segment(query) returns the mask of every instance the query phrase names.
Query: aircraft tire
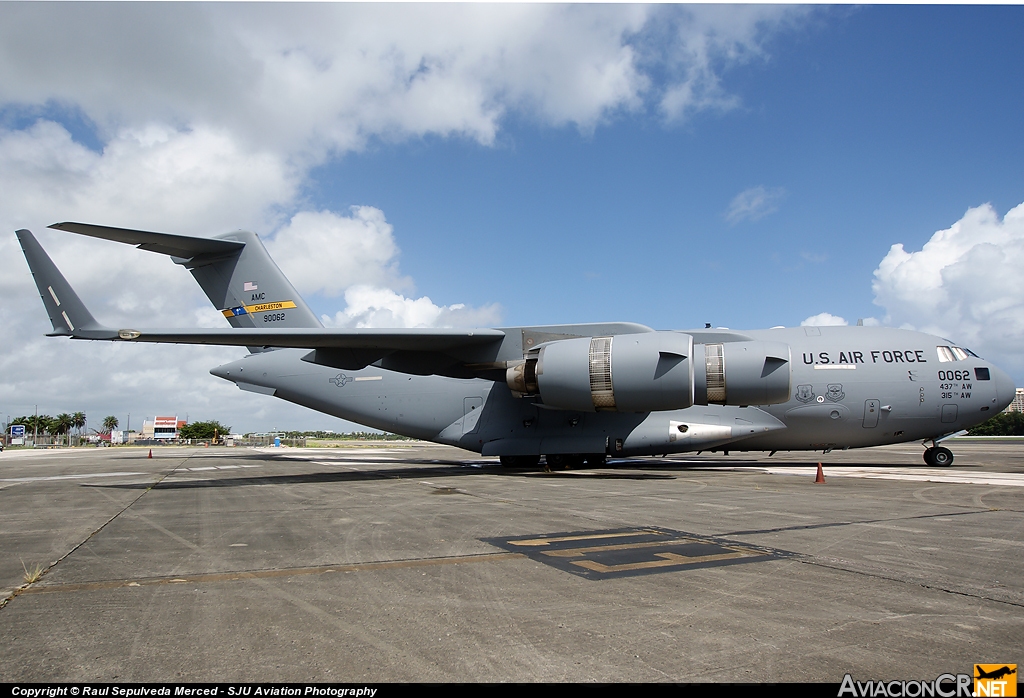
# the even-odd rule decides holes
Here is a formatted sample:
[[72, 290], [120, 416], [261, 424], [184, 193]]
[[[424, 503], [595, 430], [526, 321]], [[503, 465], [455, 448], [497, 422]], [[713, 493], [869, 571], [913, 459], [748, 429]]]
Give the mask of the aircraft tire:
[[948, 467], [952, 464], [954, 457], [951, 451], [944, 447], [933, 447], [925, 450], [924, 455], [924, 459], [927, 464], [934, 467]]
[[503, 467], [510, 468], [530, 468], [539, 466], [540, 456], [530, 456], [500, 456], [500, 462]]

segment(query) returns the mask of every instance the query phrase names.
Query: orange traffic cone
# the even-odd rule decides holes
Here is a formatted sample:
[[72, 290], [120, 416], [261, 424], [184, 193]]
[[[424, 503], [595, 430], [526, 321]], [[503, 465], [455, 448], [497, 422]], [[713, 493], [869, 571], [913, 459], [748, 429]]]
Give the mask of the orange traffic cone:
[[817, 467], [817, 472], [815, 480], [815, 484], [825, 484], [825, 479], [823, 473], [822, 465], [820, 462]]
[[149, 449], [148, 458], [151, 459], [153, 458], [152, 449]]

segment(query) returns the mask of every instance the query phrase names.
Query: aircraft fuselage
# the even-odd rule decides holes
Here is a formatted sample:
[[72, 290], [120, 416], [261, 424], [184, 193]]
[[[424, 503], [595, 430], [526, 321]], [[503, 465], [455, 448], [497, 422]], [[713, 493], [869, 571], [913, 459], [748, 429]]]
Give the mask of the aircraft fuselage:
[[[924, 333], [877, 327], [800, 327], [742, 332], [751, 339], [789, 344], [791, 355], [791, 396], [788, 401], [767, 406], [699, 405], [677, 410], [650, 412], [592, 412], [552, 409], [538, 396], [516, 397], [506, 384], [492, 380], [400, 373], [372, 365], [358, 370], [341, 370], [303, 361], [306, 351], [287, 349], [254, 354], [211, 371], [245, 389], [255, 390], [377, 429], [461, 447], [487, 455], [574, 454], [645, 455], [706, 450], [823, 450], [863, 447], [936, 438], [979, 424], [1003, 409], [1013, 399], [1014, 385], [1007, 375], [990, 363], [951, 345], [949, 341]], [[503, 349], [505, 359], [521, 356], [521, 344]], [[696, 330], [695, 340], [715, 339], [715, 330]]]

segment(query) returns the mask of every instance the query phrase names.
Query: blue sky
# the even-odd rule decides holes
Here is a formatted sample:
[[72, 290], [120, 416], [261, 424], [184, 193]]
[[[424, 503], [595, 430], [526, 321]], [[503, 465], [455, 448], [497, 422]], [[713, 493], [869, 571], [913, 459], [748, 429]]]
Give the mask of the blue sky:
[[[257, 231], [315, 310], [339, 325], [537, 324], [625, 319], [661, 328], [720, 326], [749, 328], [817, 322], [876, 322], [940, 333], [995, 359], [1024, 385], [1024, 281], [1024, 212], [1002, 218], [1023, 203], [1024, 8], [959, 6], [498, 6], [81, 4], [61, 12], [48, 5], [0, 5], [0, 231], [0, 252], [13, 263], [0, 275], [5, 304], [0, 412], [20, 413], [40, 401], [52, 411], [210, 414], [244, 429], [330, 427], [338, 422], [223, 386], [205, 370], [235, 357], [231, 350], [169, 347], [123, 350], [41, 338], [49, 328], [11, 231], [69, 219], [194, 235], [245, 227]], [[165, 259], [106, 243], [41, 231], [39, 236], [99, 318], [182, 326], [222, 322], [186, 274]]]
[[[1024, 201], [1024, 148], [1020, 120], [1024, 107], [1024, 58], [1017, 38], [1024, 29], [1024, 11], [1014, 7], [864, 7], [816, 9], [814, 19], [767, 42], [767, 56], [722, 72], [723, 86], [742, 101], [728, 113], [705, 112], [681, 124], [666, 124], [653, 113], [621, 118], [586, 135], [573, 126], [551, 128], [509, 118], [497, 145], [486, 147], [461, 139], [421, 139], [396, 145], [379, 144], [318, 169], [309, 196], [334, 209], [364, 203], [384, 209], [402, 249], [402, 267], [435, 302], [501, 302], [509, 323], [628, 319], [663, 327], [699, 326], [706, 321], [742, 327], [795, 323], [824, 310], [853, 319], [881, 314], [872, 303], [871, 274], [894, 242], [918, 250], [933, 233], [959, 219], [967, 208], [990, 202], [1002, 213]], [[775, 211], [755, 220], [728, 221], [725, 215], [734, 196], [755, 185], [783, 190]]]

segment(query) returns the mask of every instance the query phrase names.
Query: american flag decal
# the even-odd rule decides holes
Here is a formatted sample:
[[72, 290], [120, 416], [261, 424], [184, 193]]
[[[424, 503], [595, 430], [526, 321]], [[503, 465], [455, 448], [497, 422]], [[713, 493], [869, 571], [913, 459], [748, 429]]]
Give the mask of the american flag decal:
[[243, 290], [247, 292], [252, 291], [256, 291], [258, 288], [256, 282], [245, 282]]

